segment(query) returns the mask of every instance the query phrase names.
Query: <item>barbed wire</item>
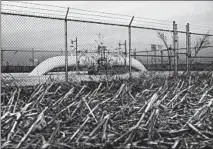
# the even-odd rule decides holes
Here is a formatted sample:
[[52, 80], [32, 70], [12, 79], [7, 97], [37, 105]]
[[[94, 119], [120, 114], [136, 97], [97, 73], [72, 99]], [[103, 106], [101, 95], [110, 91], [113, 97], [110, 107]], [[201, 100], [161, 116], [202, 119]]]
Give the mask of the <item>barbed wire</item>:
[[[14, 12], [18, 14], [23, 14], [21, 13], [30, 14], [40, 14], [46, 16], [51, 16], [49, 15], [54, 16], [59, 16], [64, 18], [65, 16], [63, 15], [51, 13], [52, 14], [47, 13], [43, 13], [35, 11], [26, 11], [22, 10], [20, 11], [9, 9], [2, 8], [2, 10], [5, 10], [9, 12]], [[112, 22], [112, 20], [107, 20], [94, 18], [88, 17], [87, 18], [81, 17], [72, 16], [68, 16], [68, 18], [73, 17], [71, 18], [75, 18], [79, 20], [80, 20], [84, 21], [82, 20], [86, 20], [90, 21], [87, 19], [94, 20], [104, 22]], [[118, 20], [114, 21], [114, 22], [122, 24], [126, 23], [128, 22], [117, 21]]]
[[148, 22], [149, 23], [161, 25], [168, 26], [172, 26], [171, 22], [170, 24], [158, 23], [150, 21], [143, 21], [133, 20], [133, 22], [143, 23], [147, 23]]
[[68, 7], [57, 6], [53, 5], [43, 4], [34, 3], [23, 1], [6, 1], [8, 2], [15, 3], [19, 3], [28, 4], [42, 6], [48, 6], [52, 7], [63, 8], [63, 9]]
[[[38, 12], [36, 11], [26, 11], [20, 10], [22, 11], [7, 9], [3, 8], [3, 10], [6, 10], [12, 12], [17, 12], [15, 13], [21, 14], [23, 11], [25, 14], [32, 13], [34, 14], [32, 15], [39, 14], [47, 16], [58, 16], [62, 17], [62, 15], [64, 19], [65, 15], [50, 13], [52, 14]], [[149, 23], [161, 25], [164, 25], [168, 27], [168, 25], [170, 29], [171, 27], [172, 26], [162, 23], [157, 23], [148, 21], [144, 21], [140, 23], [144, 23], [142, 24], [138, 24], [141, 26], [145, 27], [145, 23]], [[87, 17], [86, 19], [88, 20], [89, 19], [98, 20], [104, 22], [102, 21], [109, 22], [113, 20], [106, 20], [102, 19], [90, 18]], [[184, 26], [182, 25], [180, 25], [179, 28], [179, 31], [183, 33], [185, 32], [185, 28], [181, 27], [180, 26]], [[95, 16], [105, 17], [106, 16], [97, 15], [92, 14]], [[117, 18], [115, 17], [111, 17], [107, 16], [109, 18], [118, 19], [118, 16]], [[121, 23], [124, 23], [126, 24], [128, 22], [122, 22], [120, 21], [121, 24], [120, 25], [125, 25], [123, 24]], [[158, 28], [158, 29], [161, 28], [163, 27], [161, 26], [154, 26]], [[82, 20], [86, 18], [78, 17], [78, 19], [81, 19]], [[52, 11], [53, 10], [48, 9], [44, 9], [48, 11]], [[139, 22], [141, 21], [135, 20], [135, 22]], [[194, 28], [191, 28], [189, 29], [194, 30]], [[201, 30], [206, 30], [207, 32], [207, 29], [203, 29]], [[36, 4], [34, 3], [30, 3], [31, 4]], [[42, 5], [43, 6], [42, 4], [38, 4], [38, 5]], [[71, 16], [74, 17], [76, 18], [76, 16]], [[83, 14], [81, 15], [85, 15], [87, 14]], [[141, 17], [137, 17], [135, 18], [139, 18]], [[29, 2], [27, 2], [25, 3], [29, 3]], [[27, 7], [26, 7], [24, 8], [29, 8]], [[82, 14], [80, 13], [79, 13], [77, 14]], [[42, 9], [44, 10], [43, 7]], [[209, 29], [208, 32], [210, 31]], [[57, 12], [56, 10], [55, 12]], [[60, 12], [62, 12], [61, 10]], [[75, 13], [74, 11], [73, 13]], [[123, 17], [122, 19], [124, 19]], [[128, 20], [127, 18], [126, 20]], [[117, 20], [116, 22], [118, 22]], [[149, 24], [148, 26], [150, 26]]]
[[[91, 16], [95, 16], [107, 18], [114, 19], [122, 19], [130, 21], [128, 20], [131, 20], [126, 18], [112, 17], [107, 16], [92, 14], [88, 14], [78, 13], [70, 11], [69, 14], [72, 13], [70, 14], [75, 14], [89, 16], [87, 15]], [[46, 9], [41, 8], [29, 7], [14, 5], [7, 4], [3, 4], [3, 6], [11, 6], [23, 8], [34, 9], [49, 11], [60, 12], [65, 12], [63, 11], [58, 11], [54, 10]], [[37, 13], [46, 15], [50, 15], [47, 13], [35, 12], [36, 11], [32, 12], [34, 11], [23, 11], [22, 9], [22, 12], [29, 13]], [[144, 22], [147, 23], [147, 22], [150, 23], [163, 25], [167, 25], [169, 24], [157, 23], [149, 21], [144, 21], [143, 24]], [[17, 10], [5, 9], [4, 7], [4, 9], [9, 11], [13, 11], [13, 12]], [[90, 19], [97, 20], [105, 20], [103, 19], [98, 19], [92, 18]], [[135, 22], [139, 22], [141, 21], [135, 20]], [[49, 14], [51, 15], [55, 15], [57, 14]]]
[[50, 16], [56, 16], [54, 17], [59, 16], [63, 16], [64, 19], [64, 15], [56, 14], [51, 13], [53, 14], [51, 14], [38, 12], [36, 11], [30, 11], [18, 10], [20, 11], [16, 10], [2, 8], [2, 10], [5, 10], [10, 12], [14, 12], [18, 14], [22, 14], [22, 12], [26, 14], [30, 14], [31, 13], [44, 15], [48, 16], [52, 15]]
[[136, 23], [131, 23], [133, 24], [140, 27], [148, 27], [146, 26], [152, 27], [157, 29], [158, 28], [169, 29], [167, 30], [172, 29], [172, 25], [171, 27], [165, 27], [153, 25], [151, 24], [152, 25], [148, 24], [142, 23], [144, 24]]
[[[202, 28], [190, 26], [190, 30], [202, 30], [209, 31], [213, 31], [213, 30], [212, 30], [209, 28]], [[182, 29], [186, 30], [186, 28], [178, 26], [179, 29]]]
[[48, 11], [58, 12], [62, 12], [65, 13], [66, 11], [67, 10], [64, 11], [54, 10], [42, 8], [31, 7], [27, 6], [29, 7], [16, 5], [8, 4], [2, 4], [2, 6], [9, 6], [23, 8], [32, 9], [36, 9]]
[[[69, 19], [70, 17], [83, 21], [83, 20], [92, 21], [93, 20], [105, 22], [114, 22], [111, 20], [107, 20], [94, 18], [86, 17], [88, 18], [74, 16], [68, 16]], [[116, 23], [125, 24], [125, 22], [127, 26], [127, 22], [119, 21], [115, 21]], [[88, 20], [89, 19], [91, 20]]]
[[213, 29], [213, 28], [206, 27], [202, 26], [194, 25], [195, 24], [190, 24], [190, 26], [193, 26], [197, 28], [204, 28]]
[[[22, 10], [20, 11], [9, 9], [2, 8], [4, 9], [2, 10], [6, 10], [10, 12], [14, 12], [19, 13], [19, 14], [23, 12], [23, 13], [28, 14], [28, 13], [39, 14], [43, 15], [48, 16], [48, 15], [55, 16], [55, 15], [64, 17], [64, 15], [57, 14], [51, 13], [52, 14], [48, 13], [43, 13], [35, 11], [26, 11]], [[73, 17], [71, 18], [75, 18], [79, 20], [93, 20], [105, 22], [113, 22], [112, 20], [107, 20], [94, 18], [88, 17], [87, 18], [83, 17], [72, 16], [68, 16], [68, 18]], [[137, 25], [142, 26], [146, 27], [144, 26], [155, 27], [160, 27], [158, 26], [143, 24], [134, 24]], [[114, 22], [115, 22], [121, 24], [126, 24], [127, 26], [128, 22], [126, 22], [114, 20]]]
[[116, 19], [118, 19], [131, 20], [126, 18], [113, 17], [105, 16], [93, 14], [88, 14], [78, 13], [70, 11], [69, 10], [69, 14], [72, 13], [72, 14], [76, 14], [88, 16], [88, 15], [91, 16], [95, 16], [107, 18]]
[[[111, 15], [116, 15], [121, 16], [132, 17], [132, 15], [127, 15], [115, 13], [111, 13], [99, 11], [92, 10], [88, 10], [77, 8], [69, 7], [69, 8], [74, 10], [78, 10], [82, 11], [89, 12], [101, 13]], [[28, 2], [18, 1], [18, 3], [22, 3], [34, 5], [45, 6], [50, 6], [54, 7], [63, 8], [67, 9], [68, 7], [64, 7], [52, 5], [44, 4], [32, 3]], [[144, 20], [145, 19], [158, 21], [162, 22], [166, 22], [169, 23], [173, 21], [164, 20], [160, 20], [146, 17], [134, 17], [136, 18]], [[15, 2], [13, 1], [8, 1], [11, 2]]]
[[[135, 17], [135, 19], [143, 20], [143, 22], [147, 22], [155, 24], [168, 25], [168, 26], [174, 21], [165, 20], [161, 20], [145, 17]], [[106, 14], [111, 15], [115, 15], [128, 17], [132, 17], [131, 15], [127, 15], [115, 13], [111, 13], [99, 11], [89, 10], [82, 9], [70, 7], [70, 9], [82, 11], [87, 12], [92, 12]], [[43, 6], [47, 6], [51, 7], [67, 9], [67, 7], [58, 6], [46, 4], [41, 4], [28, 2], [18, 1], [8, 1], [6, 2], [17, 3], [28, 4], [32, 5]], [[202, 30], [208, 30], [213, 29], [213, 28], [210, 28], [196, 25], [192, 24], [190, 24], [190, 28], [192, 29], [193, 28], [198, 28]], [[48, 11], [63, 12], [65, 11], [63, 11], [53, 10], [41, 8], [37, 8], [20, 6], [14, 6], [17, 7], [28, 8], [44, 10]], [[103, 17], [112, 18], [108, 16], [99, 15], [89, 14], [85, 14], [74, 12], [72, 13], [83, 15], [90, 15]], [[117, 17], [117, 19], [119, 19], [130, 20], [126, 18], [121, 18]], [[158, 21], [158, 22], [145, 21], [145, 20], [149, 20]], [[184, 27], [187, 25], [179, 24], [177, 25], [180, 26], [184, 26]], [[165, 22], [163, 23], [158, 23], [160, 22]], [[10, 4], [5, 4], [8, 5], [12, 5]], [[116, 19], [116, 17], [111, 17], [114, 18]], [[134, 20], [134, 21], [138, 21], [139, 22], [138, 20]], [[191, 26], [195, 26], [196, 27], [191, 27]], [[41, 14], [40, 11], [39, 13]], [[4, 3], [3, 5], [5, 5]], [[52, 13], [51, 15], [53, 15]], [[183, 29], [182, 27], [181, 29]], [[184, 29], [185, 31], [185, 28]]]

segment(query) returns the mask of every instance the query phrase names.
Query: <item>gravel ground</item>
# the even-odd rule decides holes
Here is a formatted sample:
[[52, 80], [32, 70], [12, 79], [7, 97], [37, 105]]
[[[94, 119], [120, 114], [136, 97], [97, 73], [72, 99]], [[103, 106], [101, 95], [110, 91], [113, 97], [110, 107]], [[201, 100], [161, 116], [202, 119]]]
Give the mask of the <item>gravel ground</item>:
[[[50, 82], [54, 81], [57, 82], [61, 82], [65, 81], [65, 73], [63, 72], [55, 72], [53, 73], [49, 73], [49, 74], [38, 77], [36, 76], [28, 76], [28, 73], [2, 73], [1, 79], [2, 81], [2, 85], [14, 85], [16, 84], [22, 86], [33, 86], [38, 84], [42, 84], [46, 82]], [[73, 82], [88, 81], [101, 81], [106, 79], [106, 76], [104, 75], [87, 75], [86, 72], [80, 72], [82, 73], [78, 75], [74, 72], [69, 72], [68, 76], [68, 80]], [[128, 79], [129, 75], [127, 72], [126, 74], [122, 74], [118, 75], [108, 76], [108, 80], [115, 79]], [[162, 72], [150, 71], [152, 72], [147, 72], [145, 73], [150, 73], [153, 75], [159, 75], [157, 76], [166, 75], [172, 75], [173, 72], [170, 72], [166, 71]], [[139, 72], [133, 72], [132, 74], [133, 78], [137, 78], [143, 73]], [[180, 74], [184, 72], [179, 72]], [[198, 72], [201, 73], [203, 72]]]

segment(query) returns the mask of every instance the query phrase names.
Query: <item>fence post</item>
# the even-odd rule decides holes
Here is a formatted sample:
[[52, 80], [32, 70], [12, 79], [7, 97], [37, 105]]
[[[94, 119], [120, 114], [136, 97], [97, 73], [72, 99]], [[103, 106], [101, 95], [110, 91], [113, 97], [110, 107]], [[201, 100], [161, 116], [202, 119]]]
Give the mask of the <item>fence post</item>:
[[3, 51], [5, 50], [1, 49], [1, 66], [3, 66], [4, 58]]
[[147, 52], [146, 59], [146, 63], [148, 67], [148, 51], [146, 47], [146, 54]]
[[190, 65], [191, 61], [190, 63], [191, 59], [191, 37], [190, 30], [190, 26], [188, 25], [189, 30], [188, 39], [188, 43], [189, 57], [189, 73], [191, 73], [191, 63]]
[[163, 71], [163, 51], [161, 49], [160, 53], [161, 51], [161, 67]]
[[35, 66], [34, 59], [34, 48], [32, 48], [32, 62], [33, 66]]
[[[77, 52], [78, 48], [78, 47], [77, 43], [78, 45], [77, 40], [77, 36], [75, 40], [71, 40], [71, 44], [75, 43], [77, 45], [75, 45], [76, 59], [76, 73], [79, 74], [78, 63], [78, 50]], [[74, 47], [73, 45], [72, 47]]]
[[191, 51], [190, 47], [191, 45], [189, 29], [189, 23], [187, 23], [186, 28], [186, 58], [187, 62], [186, 60], [187, 66], [187, 74], [191, 73], [190, 72], [190, 66], [189, 62], [190, 64]]
[[175, 21], [173, 21], [173, 39], [174, 53], [174, 75], [177, 76], [178, 74], [178, 67], [177, 69], [178, 65], [178, 56], [177, 52], [178, 44], [178, 38], [177, 27], [177, 23], [176, 25]]
[[132, 72], [131, 67], [132, 63], [131, 58], [131, 25], [134, 18], [134, 16], [133, 16], [129, 24], [128, 30], [129, 34], [129, 76], [130, 80], [132, 77], [131, 70]]
[[78, 46], [77, 43], [78, 45], [77, 40], [77, 36], [76, 38], [76, 67], [77, 75], [79, 73], [78, 64]]
[[68, 82], [68, 56], [67, 41], [67, 16], [69, 12], [69, 8], [68, 6], [67, 12], [65, 18], [65, 81]]
[[126, 39], [124, 45], [125, 43], [125, 70], [126, 68], [126, 64], [127, 54], [126, 41]]
[[124, 43], [125, 44], [121, 44], [119, 41], [119, 49], [120, 47], [120, 46], [124, 45], [125, 51], [124, 53], [125, 57], [124, 62], [125, 60], [125, 70], [126, 68], [126, 64], [127, 52], [126, 43], [126, 39]]

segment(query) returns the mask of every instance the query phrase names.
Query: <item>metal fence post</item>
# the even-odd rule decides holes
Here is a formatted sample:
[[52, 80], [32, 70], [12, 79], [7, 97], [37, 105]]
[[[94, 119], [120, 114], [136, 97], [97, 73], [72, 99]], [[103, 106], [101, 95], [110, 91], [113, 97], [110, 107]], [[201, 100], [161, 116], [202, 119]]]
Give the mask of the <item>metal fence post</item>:
[[3, 50], [2, 48], [1, 50], [1, 66], [3, 66], [4, 59]]
[[177, 76], [178, 74], [178, 67], [177, 69], [178, 65], [178, 56], [177, 52], [178, 44], [178, 38], [177, 34], [178, 36], [177, 29], [177, 23], [176, 25], [175, 21], [173, 21], [173, 39], [174, 53], [174, 75]]
[[186, 70], [188, 75], [189, 69], [189, 62], [188, 57], [189, 59], [188, 54], [189, 54], [188, 51], [188, 24], [187, 22], [186, 29]]
[[129, 37], [129, 77], [131, 80], [132, 76], [131, 72], [132, 74], [131, 70], [132, 72], [131, 67], [132, 63], [131, 58], [131, 25], [134, 18], [134, 16], [133, 16], [130, 22], [128, 27]]
[[124, 62], [125, 60], [125, 70], [126, 68], [126, 64], [127, 52], [126, 43], [126, 39], [124, 43], [124, 44], [119, 43], [119, 49], [121, 45], [122, 46], [123, 45], [125, 49], [124, 55], [125, 57]]
[[69, 12], [69, 8], [68, 6], [67, 12], [65, 18], [65, 81], [68, 82], [68, 56], [67, 41], [67, 16]]
[[161, 51], [161, 67], [163, 71], [162, 65], [163, 67], [163, 51], [161, 49], [160, 53]]
[[61, 48], [61, 57], [63, 54], [63, 52]]
[[32, 62], [33, 66], [35, 66], [34, 59], [35, 59], [34, 56], [34, 48], [32, 48]]
[[146, 48], [147, 56], [147, 69], [148, 67], [148, 50]]
[[189, 74], [191, 71], [191, 39], [190, 26], [188, 24], [189, 28], [188, 26], [189, 30], [188, 39], [188, 43], [189, 57]]
[[127, 54], [126, 41], [125, 39], [125, 70], [126, 68], [126, 64]]
[[[75, 47], [76, 57], [76, 73], [78, 74], [79, 73], [78, 64], [78, 49], [77, 45], [78, 47], [77, 36], [75, 40], [71, 40], [71, 44], [75, 43]], [[73, 45], [72, 47], [74, 47]]]
[[186, 58], [187, 62], [186, 60], [187, 66], [187, 74], [191, 73], [190, 72], [190, 66], [189, 62], [190, 64], [191, 51], [190, 47], [191, 45], [189, 29], [189, 23], [187, 23], [186, 28]]
[[78, 50], [77, 43], [78, 45], [77, 40], [77, 36], [76, 38], [76, 69], [77, 75], [79, 73], [78, 64]]

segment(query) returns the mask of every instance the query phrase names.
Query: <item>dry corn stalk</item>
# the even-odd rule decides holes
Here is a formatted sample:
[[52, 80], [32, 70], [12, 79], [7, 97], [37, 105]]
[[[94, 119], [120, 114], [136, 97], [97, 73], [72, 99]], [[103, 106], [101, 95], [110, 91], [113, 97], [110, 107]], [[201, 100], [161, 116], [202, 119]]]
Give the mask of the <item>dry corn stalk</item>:
[[[171, 77], [164, 77], [148, 74], [143, 75], [141, 79], [133, 80], [130, 82], [123, 80], [108, 82], [108, 88], [106, 82], [102, 82], [62, 83], [49, 82], [51, 84], [44, 84], [36, 86], [27, 87], [7, 86], [2, 88], [2, 95], [1, 128], [2, 148], [59, 148], [63, 147], [74, 148], [78, 147], [81, 148], [95, 147], [104, 148], [116, 147], [120, 148], [124, 147], [145, 148], [203, 148], [212, 145], [213, 117], [213, 105], [212, 78], [206, 75], [206, 78], [202, 76], [197, 76], [192, 74], [189, 78], [185, 76], [180, 76], [179, 80]], [[200, 143], [196, 140], [200, 139]]]

